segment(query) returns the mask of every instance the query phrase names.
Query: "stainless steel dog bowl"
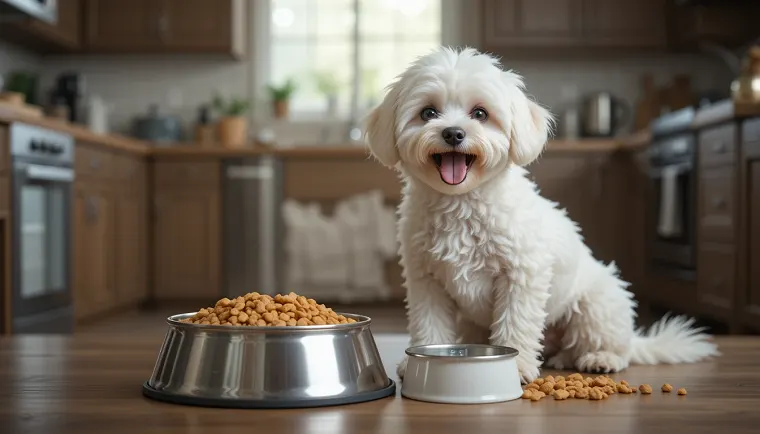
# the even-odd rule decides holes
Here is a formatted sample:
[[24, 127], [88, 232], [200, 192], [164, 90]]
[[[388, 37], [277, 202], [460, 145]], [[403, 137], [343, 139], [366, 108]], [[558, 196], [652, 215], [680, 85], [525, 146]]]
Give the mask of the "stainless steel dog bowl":
[[169, 328], [150, 379], [143, 386], [143, 394], [150, 398], [179, 404], [239, 408], [299, 408], [349, 404], [375, 400], [396, 394], [396, 385], [387, 375], [369, 327], [371, 320], [365, 316], [342, 313], [358, 322], [349, 324], [294, 327], [269, 327], [202, 325], [179, 322], [195, 313], [188, 313], [168, 317]]

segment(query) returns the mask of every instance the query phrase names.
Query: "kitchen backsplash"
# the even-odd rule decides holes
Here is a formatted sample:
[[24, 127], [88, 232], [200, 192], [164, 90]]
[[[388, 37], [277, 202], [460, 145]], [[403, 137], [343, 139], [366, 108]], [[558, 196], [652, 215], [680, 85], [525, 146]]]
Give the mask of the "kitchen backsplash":
[[[189, 57], [75, 57], [49, 58], [44, 61], [43, 84], [50, 85], [58, 73], [74, 69], [86, 76], [88, 92], [100, 96], [113, 105], [111, 124], [115, 131], [128, 131], [133, 117], [146, 113], [150, 104], [159, 104], [163, 109], [179, 116], [188, 124], [196, 119], [198, 105], [209, 101], [216, 89], [226, 94], [250, 95], [253, 87], [253, 69], [251, 61], [238, 62], [216, 59], [201, 59]], [[593, 91], [606, 90], [633, 103], [638, 96], [641, 74], [652, 73], [660, 84], [666, 84], [675, 74], [686, 73], [692, 75], [692, 87], [694, 91], [726, 90], [731, 74], [719, 61], [711, 57], [647, 58], [601, 61], [564, 60], [560, 61], [520, 60], [512, 62], [505, 60], [506, 66], [515, 70], [524, 76], [528, 90], [542, 104], [558, 112], [563, 102], [563, 88], [573, 86], [579, 95]], [[346, 134], [344, 125], [315, 133], [314, 124], [299, 128], [287, 127], [288, 135], [286, 142], [338, 140]], [[273, 127], [281, 136], [286, 130], [283, 124], [266, 121], [267, 125]], [[269, 105], [259, 104], [260, 109], [268, 109]]]
[[9, 72], [15, 70], [22, 70], [39, 71], [42, 66], [42, 61], [41, 57], [20, 49], [12, 45], [0, 40], [0, 76], [4, 76]]

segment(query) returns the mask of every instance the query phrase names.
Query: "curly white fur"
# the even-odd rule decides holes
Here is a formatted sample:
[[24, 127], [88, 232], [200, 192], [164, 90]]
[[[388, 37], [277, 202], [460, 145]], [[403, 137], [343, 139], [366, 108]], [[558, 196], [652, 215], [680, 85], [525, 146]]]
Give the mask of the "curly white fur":
[[[519, 349], [518, 365], [523, 382], [538, 377], [547, 326], [555, 330], [556, 347], [547, 364], [560, 369], [573, 367], [587, 371], [620, 371], [632, 363], [646, 364], [692, 362], [718, 353], [717, 348], [691, 321], [682, 318], [664, 319], [647, 334], [635, 331], [635, 302], [615, 265], [598, 262], [583, 241], [578, 226], [554, 203], [540, 196], [523, 167], [539, 157], [551, 131], [552, 115], [525, 95], [521, 76], [501, 69], [497, 59], [470, 49], [458, 50], [443, 48], [417, 60], [389, 86], [385, 100], [367, 116], [367, 141], [374, 156], [384, 165], [397, 169], [404, 179], [403, 199], [399, 209], [399, 241], [407, 298], [411, 345], [483, 341]], [[455, 150], [476, 156], [463, 181], [455, 185], [446, 181], [432, 155], [453, 150], [442, 138], [442, 129], [452, 126], [462, 127], [467, 136]], [[422, 109], [433, 107], [437, 114], [432, 120], [421, 117]], [[488, 111], [487, 120], [472, 115], [477, 107]], [[404, 361], [397, 370], [403, 379]]]

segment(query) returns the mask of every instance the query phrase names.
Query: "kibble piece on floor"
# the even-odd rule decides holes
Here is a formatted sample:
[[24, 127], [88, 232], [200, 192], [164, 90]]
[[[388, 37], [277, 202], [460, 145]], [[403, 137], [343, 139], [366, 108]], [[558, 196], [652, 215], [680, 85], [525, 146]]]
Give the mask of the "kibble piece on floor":
[[673, 389], [673, 386], [667, 383], [664, 383], [661, 388], [662, 392], [666, 393], [670, 393]]
[[651, 385], [647, 384], [643, 384], [639, 386], [639, 389], [642, 394], [650, 394], [652, 393], [652, 389]]
[[679, 388], [677, 392], [677, 394], [683, 396], [687, 395], [687, 390], [684, 388]]

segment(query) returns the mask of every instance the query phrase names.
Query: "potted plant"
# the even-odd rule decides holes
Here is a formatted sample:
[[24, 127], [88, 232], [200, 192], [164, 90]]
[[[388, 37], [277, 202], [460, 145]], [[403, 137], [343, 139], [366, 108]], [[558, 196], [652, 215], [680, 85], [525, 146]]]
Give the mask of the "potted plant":
[[269, 91], [273, 104], [275, 118], [279, 119], [288, 117], [289, 111], [289, 101], [296, 88], [295, 82], [291, 79], [288, 79], [285, 83], [280, 86], [272, 85], [268, 86]]
[[215, 110], [219, 112], [221, 116], [218, 122], [218, 134], [221, 144], [226, 147], [245, 147], [248, 137], [248, 120], [244, 115], [248, 110], [251, 104], [247, 100], [240, 98], [231, 98], [228, 100], [223, 99], [220, 95], [215, 95], [213, 102], [213, 106]]
[[318, 72], [314, 74], [315, 81], [318, 92], [325, 96], [327, 101], [327, 111], [328, 115], [333, 116], [337, 115], [338, 95], [340, 88], [340, 83], [333, 73], [326, 72]]

